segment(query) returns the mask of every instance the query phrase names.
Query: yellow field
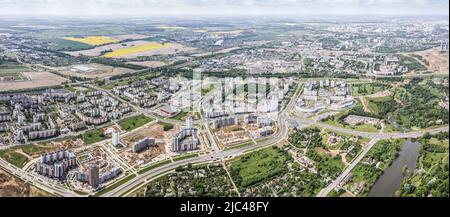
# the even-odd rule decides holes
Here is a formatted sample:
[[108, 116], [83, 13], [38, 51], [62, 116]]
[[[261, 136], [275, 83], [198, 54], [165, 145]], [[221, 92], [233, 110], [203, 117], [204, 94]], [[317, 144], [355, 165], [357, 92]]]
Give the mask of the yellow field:
[[175, 26], [158, 26], [156, 27], [161, 29], [168, 30], [181, 30], [186, 29], [185, 27]]
[[126, 48], [116, 50], [112, 52], [104, 54], [103, 57], [113, 57], [120, 56], [124, 55], [137, 53], [144, 52], [157, 49], [164, 47], [168, 47], [173, 45], [170, 43], [166, 43], [162, 44], [154, 42], [149, 42], [149, 43], [144, 45], [134, 46]]
[[107, 36], [90, 36], [88, 37], [81, 38], [71, 37], [65, 37], [62, 39], [79, 42], [91, 45], [96, 45], [94, 46], [101, 45], [111, 43], [116, 43], [120, 41]]
[[232, 30], [230, 31], [220, 31], [212, 32], [212, 34], [222, 35], [223, 34], [239, 34], [245, 30]]
[[209, 31], [202, 29], [196, 29], [198, 30], [194, 30], [193, 32], [200, 33], [205, 33]]

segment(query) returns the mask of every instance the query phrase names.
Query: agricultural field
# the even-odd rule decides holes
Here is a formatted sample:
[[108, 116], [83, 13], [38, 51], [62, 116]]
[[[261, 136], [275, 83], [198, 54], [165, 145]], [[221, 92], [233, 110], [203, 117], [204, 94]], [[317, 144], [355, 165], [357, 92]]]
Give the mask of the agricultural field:
[[53, 38], [51, 39], [47, 39], [48, 42], [51, 43], [53, 49], [57, 50], [58, 51], [70, 51], [85, 50], [94, 48], [94, 46], [80, 42], [76, 41], [68, 40], [61, 38]]
[[433, 49], [422, 51], [414, 52], [413, 56], [414, 55], [417, 55], [416, 60], [417, 58], [419, 62], [424, 63], [424, 64], [427, 68], [427, 70], [433, 73], [446, 74], [448, 74], [449, 70], [449, 54], [448, 52], [442, 53], [438, 50], [440, 49], [433, 48]]
[[119, 121], [118, 124], [120, 125], [121, 129], [128, 131], [131, 131], [148, 123], [152, 121], [152, 119], [143, 115], [139, 115], [137, 116], [136, 116], [125, 118]]
[[[87, 50], [73, 51], [64, 53], [74, 56], [100, 56], [110, 58], [135, 58], [141, 56], [166, 55], [180, 52], [184, 52], [193, 50], [193, 48], [187, 47], [177, 43], [162, 43], [144, 40], [136, 40], [134, 41], [128, 41], [120, 43], [109, 44], [95, 47], [95, 48]], [[141, 64], [161, 64], [157, 62], [153, 63], [151, 62], [147, 63], [144, 62]]]
[[54, 74], [50, 72], [43, 71], [41, 72], [23, 72], [22, 75], [28, 79], [23, 81], [4, 82], [0, 82], [0, 92], [3, 91], [13, 90], [30, 89], [43, 87], [47, 87], [60, 85], [69, 80], [67, 80], [67, 79], [58, 75]]
[[22, 72], [27, 72], [31, 71], [30, 69], [17, 63], [9, 62], [5, 62], [7, 63], [0, 63], [0, 81], [7, 80], [15, 80], [13, 81], [21, 80], [25, 79], [23, 75], [22, 76]]
[[155, 50], [166, 47], [168, 47], [172, 46], [172, 43], [162, 43], [164, 44], [154, 42], [150, 42], [144, 45], [136, 46], [120, 49], [104, 54], [103, 57], [115, 57], [122, 56], [139, 53]]
[[17, 73], [29, 71], [31, 70], [29, 68], [17, 63], [11, 62], [5, 62], [0, 64], [0, 75], [2, 75], [10, 73]]
[[70, 41], [74, 41], [79, 42], [86, 44], [95, 46], [107, 44], [111, 43], [115, 43], [119, 42], [119, 41], [113, 38], [106, 36], [89, 36], [87, 37], [64, 37], [63, 39]]

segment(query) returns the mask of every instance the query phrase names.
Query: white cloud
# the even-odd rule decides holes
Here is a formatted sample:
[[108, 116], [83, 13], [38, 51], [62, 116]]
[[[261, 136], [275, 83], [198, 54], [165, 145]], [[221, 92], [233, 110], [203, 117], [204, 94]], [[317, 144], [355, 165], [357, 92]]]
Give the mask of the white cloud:
[[220, 15], [292, 15], [325, 14], [393, 14], [397, 15], [406, 14], [444, 14], [448, 15], [448, 8], [449, 4], [448, 0], [126, 0], [23, 0], [19, 1], [11, 0], [0, 0], [0, 14], [11, 15]]

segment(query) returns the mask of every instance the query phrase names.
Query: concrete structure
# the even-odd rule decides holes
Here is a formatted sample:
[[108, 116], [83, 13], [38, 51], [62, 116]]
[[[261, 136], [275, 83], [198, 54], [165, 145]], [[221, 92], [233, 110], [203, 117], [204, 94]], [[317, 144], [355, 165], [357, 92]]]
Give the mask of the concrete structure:
[[236, 125], [238, 122], [236, 118], [232, 117], [222, 117], [224, 118], [219, 118], [214, 120], [213, 123], [213, 128], [216, 129], [223, 127], [234, 125]]
[[[172, 145], [171, 150], [175, 152], [184, 151], [194, 150], [199, 148], [200, 141], [198, 137], [198, 129], [192, 128], [188, 129], [184, 129], [179, 132], [173, 136], [172, 141]], [[186, 138], [191, 137], [191, 140]]]
[[134, 144], [133, 144], [132, 148], [132, 152], [136, 153], [140, 152], [146, 148], [152, 146], [154, 146], [156, 143], [154, 138], [148, 138], [148, 137], [139, 141]]
[[257, 126], [260, 128], [273, 125], [275, 122], [274, 120], [268, 117], [264, 117], [266, 116], [262, 117], [258, 117], [257, 120]]
[[120, 145], [120, 133], [117, 131], [113, 131], [112, 134], [112, 145], [116, 147]]
[[90, 185], [95, 189], [99, 186], [100, 182], [99, 172], [99, 168], [97, 164], [92, 164], [89, 169], [88, 177], [88, 181], [89, 185]]

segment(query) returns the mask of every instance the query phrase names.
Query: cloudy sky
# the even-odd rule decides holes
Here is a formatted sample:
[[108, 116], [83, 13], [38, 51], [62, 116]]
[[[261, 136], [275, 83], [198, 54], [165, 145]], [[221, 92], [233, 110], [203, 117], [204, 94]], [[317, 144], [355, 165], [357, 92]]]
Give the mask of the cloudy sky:
[[96, 15], [125, 16], [129, 15], [144, 16], [177, 15], [290, 15], [302, 16], [309, 15], [398, 15], [448, 15], [449, 4], [449, 0], [0, 0], [0, 15], [68, 15], [73, 16]]

